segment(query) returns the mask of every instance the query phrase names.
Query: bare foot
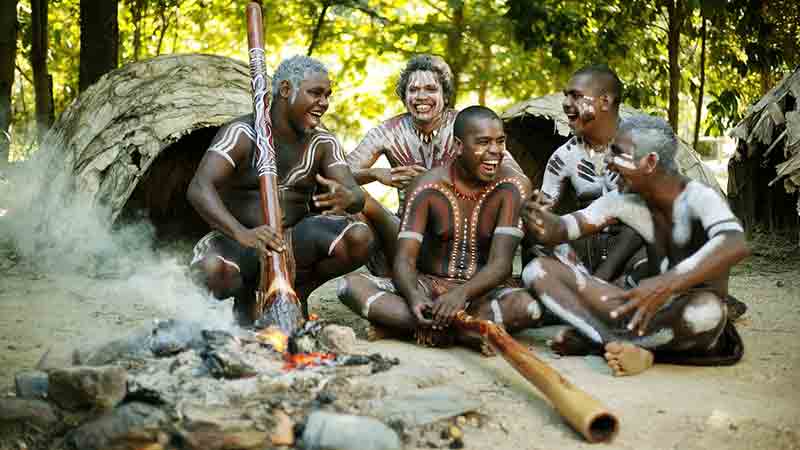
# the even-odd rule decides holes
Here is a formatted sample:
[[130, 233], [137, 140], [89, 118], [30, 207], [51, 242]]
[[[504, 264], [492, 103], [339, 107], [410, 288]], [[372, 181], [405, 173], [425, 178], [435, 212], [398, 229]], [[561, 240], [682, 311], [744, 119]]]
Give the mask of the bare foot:
[[651, 352], [643, 348], [628, 343], [614, 342], [610, 342], [605, 347], [606, 352], [604, 356], [613, 372], [614, 376], [626, 376], [638, 374], [648, 369], [653, 365], [654, 357]]
[[575, 328], [567, 327], [558, 332], [548, 343], [550, 349], [558, 355], [567, 356], [580, 356], [594, 353], [598, 353], [593, 344], [579, 333]]

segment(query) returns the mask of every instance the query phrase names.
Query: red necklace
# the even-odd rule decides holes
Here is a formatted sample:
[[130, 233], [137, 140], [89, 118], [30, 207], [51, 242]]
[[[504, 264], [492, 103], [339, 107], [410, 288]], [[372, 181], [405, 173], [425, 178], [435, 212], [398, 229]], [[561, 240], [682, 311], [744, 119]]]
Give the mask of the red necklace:
[[455, 164], [451, 164], [450, 169], [449, 168], [451, 180], [450, 186], [457, 197], [464, 200], [469, 200], [475, 202], [477, 202], [480, 198], [486, 191], [489, 187], [488, 185], [484, 187], [480, 190], [476, 192], [464, 192], [459, 189], [456, 184], [455, 171]]

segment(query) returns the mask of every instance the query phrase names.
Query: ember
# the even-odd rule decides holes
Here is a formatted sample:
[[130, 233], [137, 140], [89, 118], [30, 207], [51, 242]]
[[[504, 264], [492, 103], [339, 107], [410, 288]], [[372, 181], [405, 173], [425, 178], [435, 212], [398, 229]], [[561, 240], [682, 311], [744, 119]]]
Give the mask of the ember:
[[336, 354], [332, 353], [310, 352], [312, 353], [306, 353], [292, 354], [288, 353], [284, 354], [284, 363], [283, 370], [287, 371], [296, 369], [300, 369], [330, 364], [334, 362], [336, 358]]

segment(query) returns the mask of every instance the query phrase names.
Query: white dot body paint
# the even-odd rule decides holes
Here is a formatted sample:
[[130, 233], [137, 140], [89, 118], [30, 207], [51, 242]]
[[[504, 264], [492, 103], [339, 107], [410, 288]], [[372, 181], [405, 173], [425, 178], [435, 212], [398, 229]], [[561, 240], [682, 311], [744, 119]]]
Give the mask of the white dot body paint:
[[543, 267], [541, 263], [538, 259], [535, 259], [527, 265], [523, 271], [522, 276], [523, 283], [526, 287], [531, 288], [535, 282], [541, 279], [547, 274]]
[[532, 300], [525, 309], [527, 313], [532, 320], [537, 320], [542, 317], [542, 312], [541, 308], [536, 300]]
[[669, 269], [669, 259], [666, 257], [664, 257], [661, 262], [660, 267], [660, 273], [664, 273], [668, 271]]
[[612, 163], [619, 167], [627, 169], [632, 170], [638, 169], [635, 164], [633, 158], [626, 154], [624, 155], [616, 155], [611, 158]]
[[720, 323], [724, 316], [724, 312], [723, 307], [720, 302], [716, 301], [691, 301], [685, 308], [683, 314], [683, 318], [686, 323], [693, 333], [700, 333], [709, 331], [717, 327]]
[[545, 307], [547, 308], [557, 316], [578, 329], [582, 334], [596, 343], [601, 344], [603, 343], [602, 338], [598, 331], [593, 328], [590, 324], [576, 314], [567, 310], [557, 303], [553, 298], [546, 294], [540, 294], [540, 298]]
[[724, 235], [718, 235], [708, 241], [693, 254], [689, 257], [685, 259], [675, 266], [675, 272], [682, 275], [690, 272], [694, 270], [708, 259], [709, 255], [725, 244], [726, 239]]
[[674, 331], [670, 328], [662, 328], [655, 332], [648, 335], [632, 339], [631, 343], [637, 346], [645, 348], [656, 348], [667, 344], [674, 339]]

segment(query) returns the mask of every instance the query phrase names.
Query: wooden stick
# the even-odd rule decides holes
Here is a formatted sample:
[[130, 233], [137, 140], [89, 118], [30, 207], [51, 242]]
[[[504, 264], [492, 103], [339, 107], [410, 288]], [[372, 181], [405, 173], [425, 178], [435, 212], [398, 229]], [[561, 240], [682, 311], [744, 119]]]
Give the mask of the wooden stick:
[[[258, 3], [252, 2], [246, 6], [249, 54], [255, 120], [254, 125], [256, 136], [257, 165], [260, 187], [262, 212], [264, 223], [274, 229], [282, 238], [282, 214], [278, 196], [277, 169], [270, 114], [270, 89], [268, 89], [263, 44], [263, 27], [261, 9]], [[285, 334], [291, 335], [303, 322], [299, 300], [292, 286], [285, 252], [260, 252], [261, 275], [253, 313], [258, 320], [257, 326], [277, 325]]]
[[518, 343], [502, 328], [490, 321], [476, 319], [461, 311], [457, 314], [454, 325], [461, 330], [479, 333], [511, 365], [525, 378], [537, 387], [564, 419], [590, 442], [609, 442], [615, 437], [619, 428], [618, 419], [597, 400], [571, 383], [550, 366], [538, 358], [526, 347]]

